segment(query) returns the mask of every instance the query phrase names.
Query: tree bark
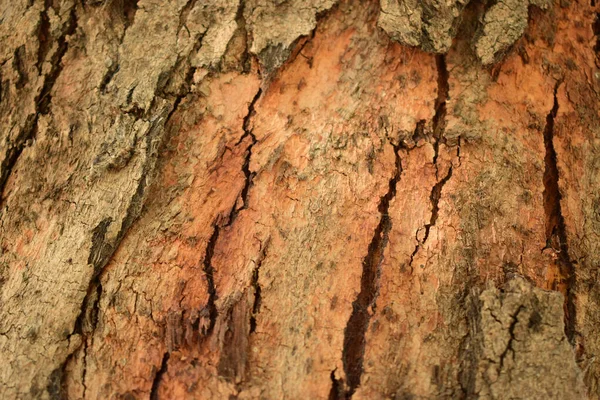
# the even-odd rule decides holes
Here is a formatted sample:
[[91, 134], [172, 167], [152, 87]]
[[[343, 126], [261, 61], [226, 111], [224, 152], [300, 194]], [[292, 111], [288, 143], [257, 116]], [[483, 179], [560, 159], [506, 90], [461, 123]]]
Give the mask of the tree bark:
[[600, 8], [594, 0], [380, 0], [209, 0], [4, 0], [0, 2], [0, 360], [0, 397], [4, 399], [177, 399], [181, 398], [464, 399], [600, 399], [600, 287], [597, 283], [600, 264]]

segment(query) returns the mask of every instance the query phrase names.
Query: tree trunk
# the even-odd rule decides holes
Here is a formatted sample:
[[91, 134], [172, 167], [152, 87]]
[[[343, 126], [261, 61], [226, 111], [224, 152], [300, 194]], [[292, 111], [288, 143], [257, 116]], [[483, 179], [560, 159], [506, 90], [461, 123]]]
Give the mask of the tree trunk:
[[113, 399], [257, 399], [474, 399], [600, 399], [600, 285], [600, 112], [599, 5], [593, 0], [380, 0], [211, 0], [1, 0], [0, 5], [0, 193], [0, 398]]

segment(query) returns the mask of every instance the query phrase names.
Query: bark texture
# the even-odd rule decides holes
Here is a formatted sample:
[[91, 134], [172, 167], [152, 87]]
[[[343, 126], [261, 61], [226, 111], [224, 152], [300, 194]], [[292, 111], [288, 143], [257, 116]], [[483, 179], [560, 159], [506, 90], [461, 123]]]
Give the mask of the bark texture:
[[423, 0], [287, 0], [0, 0], [0, 399], [113, 399], [237, 398], [410, 399], [448, 398], [600, 399], [600, 287], [597, 283], [600, 264], [600, 6], [593, 0]]

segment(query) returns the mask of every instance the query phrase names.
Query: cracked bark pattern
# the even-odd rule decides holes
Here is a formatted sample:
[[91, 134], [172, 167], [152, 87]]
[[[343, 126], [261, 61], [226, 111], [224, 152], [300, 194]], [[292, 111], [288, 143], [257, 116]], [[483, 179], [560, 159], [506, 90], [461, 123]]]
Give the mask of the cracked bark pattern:
[[[564, 299], [559, 293], [536, 288], [522, 278], [516, 277], [509, 280], [502, 289], [493, 288], [484, 290], [479, 296], [480, 309], [472, 321], [475, 333], [471, 349], [478, 359], [473, 391], [470, 395], [485, 399], [520, 398], [540, 399], [549, 398], [585, 398], [582, 382], [582, 373], [576, 366], [575, 356], [569, 343], [564, 334], [564, 324], [561, 316]], [[540, 374], [556, 377], [552, 382], [539, 378]]]
[[585, 1], [390, 1], [136, 0], [0, 0], [0, 359], [0, 398], [154, 398], [332, 398], [600, 398], [600, 290], [597, 284], [600, 261], [600, 94], [598, 5]]

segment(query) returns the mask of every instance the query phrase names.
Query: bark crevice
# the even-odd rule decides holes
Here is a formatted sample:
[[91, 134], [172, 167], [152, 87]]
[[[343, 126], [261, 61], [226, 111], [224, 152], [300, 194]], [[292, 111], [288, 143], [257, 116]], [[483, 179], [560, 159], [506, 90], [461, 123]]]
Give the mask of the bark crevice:
[[42, 74], [42, 70], [44, 62], [50, 47], [50, 21], [48, 15], [48, 11], [51, 6], [51, 0], [44, 0], [44, 6], [40, 14], [40, 20], [37, 27], [38, 31], [37, 33], [39, 45], [38, 50], [37, 61], [36, 66], [40, 75]]
[[401, 145], [394, 145], [395, 159], [395, 173], [389, 181], [387, 193], [380, 198], [378, 208], [380, 219], [368, 248], [368, 252], [362, 263], [363, 269], [361, 279], [361, 290], [352, 305], [353, 309], [344, 332], [344, 339], [342, 359], [348, 387], [344, 397], [350, 399], [360, 384], [363, 368], [363, 362], [366, 343], [366, 334], [372, 315], [370, 311], [374, 312], [379, 291], [379, 282], [381, 271], [381, 267], [384, 257], [384, 252], [389, 240], [388, 236], [392, 226], [392, 222], [389, 213], [390, 202], [395, 198], [397, 185], [400, 180], [402, 169], [401, 161], [399, 153]]
[[431, 212], [430, 221], [424, 227], [425, 232], [422, 240], [418, 238], [419, 231], [417, 231], [416, 236], [417, 244], [410, 258], [409, 265], [412, 271], [414, 259], [420, 249], [427, 241], [432, 227], [436, 224], [439, 213], [439, 202], [441, 198], [442, 192], [444, 186], [452, 176], [453, 168], [450, 167], [446, 176], [436, 183], [433, 187], [430, 194]]
[[134, 23], [136, 14], [139, 8], [139, 0], [120, 0], [115, 3], [120, 4], [121, 10], [120, 10], [124, 19], [124, 23], [123, 38], [120, 40], [122, 41], [128, 28]]
[[252, 153], [252, 147], [258, 142], [250, 127], [251, 119], [255, 114], [255, 105], [263, 92], [260, 88], [248, 106], [248, 112], [243, 119], [242, 128], [244, 132], [236, 146], [242, 143], [247, 137], [251, 137], [251, 142], [246, 149], [246, 153], [242, 169], [245, 179], [244, 186], [240, 192], [241, 206], [237, 208], [238, 202], [236, 201], [222, 226], [217, 220], [214, 224], [214, 230], [208, 242], [203, 260], [203, 271], [206, 278], [207, 288], [209, 296], [206, 307], [209, 319], [208, 326], [200, 332], [203, 337], [211, 334], [214, 328], [218, 314], [218, 310], [216, 306], [216, 302], [218, 295], [214, 280], [214, 268], [212, 264], [212, 260], [220, 233], [221, 229], [231, 226], [237, 217], [239, 212], [247, 208], [248, 195], [255, 173], [251, 172], [249, 166]]
[[219, 236], [220, 230], [219, 226], [215, 224], [213, 233], [207, 245], [203, 265], [203, 272], [204, 272], [207, 285], [207, 289], [209, 297], [207, 301], [206, 309], [208, 310], [209, 323], [206, 328], [202, 327], [203, 331], [199, 333], [203, 336], [211, 335], [214, 328], [218, 314], [218, 311], [216, 306], [217, 292], [214, 280], [214, 269], [212, 265], [212, 259], [217, 241]]
[[251, 123], [251, 118], [256, 114], [255, 105], [262, 93], [262, 89], [259, 89], [249, 106], [247, 115], [244, 117], [243, 124], [243, 129], [244, 133], [238, 142], [238, 145], [244, 141], [247, 137], [251, 137], [251, 141], [247, 148], [242, 170], [245, 177], [245, 184], [241, 192], [242, 206], [238, 209], [234, 208], [229, 221], [229, 226], [233, 223], [239, 212], [247, 208], [248, 206], [248, 193], [253, 183], [253, 179], [256, 174], [250, 170], [250, 164], [253, 146], [257, 143], [256, 137], [253, 133], [250, 125]]
[[437, 74], [437, 96], [435, 102], [435, 112], [433, 119], [434, 152], [433, 163], [436, 168], [436, 178], [438, 178], [438, 168], [437, 161], [439, 153], [439, 146], [441, 142], [445, 140], [444, 135], [446, 124], [446, 115], [447, 111], [446, 107], [449, 91], [449, 74], [446, 62], [445, 55], [436, 55], [435, 59]]
[[267, 240], [262, 249], [258, 260], [257, 260], [252, 274], [251, 285], [254, 291], [254, 296], [250, 319], [250, 334], [255, 333], [257, 325], [256, 318], [257, 315], [260, 311], [261, 302], [262, 298], [261, 297], [262, 289], [259, 281], [260, 273], [260, 269], [263, 263], [267, 256], [267, 250], [269, 245], [269, 241]]
[[331, 389], [328, 398], [328, 400], [341, 400], [344, 398], [343, 381], [344, 380], [339, 380], [335, 378], [335, 373], [337, 369], [335, 369], [331, 372], [330, 376], [331, 382]]
[[170, 353], [165, 352], [162, 359], [160, 368], [155, 374], [153, 379], [149, 399], [152, 400], [159, 400], [158, 392], [162, 379], [168, 368], [168, 362], [170, 357]]
[[520, 313], [525, 307], [522, 305], [520, 305], [512, 316], [512, 320], [508, 329], [509, 333], [509, 340], [504, 350], [500, 355], [499, 360], [500, 370], [501, 372], [504, 366], [504, 361], [510, 350], [514, 356], [514, 350], [512, 344], [516, 339], [515, 334], [515, 330], [516, 326], [519, 322], [518, 317]]
[[574, 288], [575, 284], [575, 263], [570, 259], [568, 244], [565, 221], [562, 213], [559, 181], [560, 177], [558, 168], [557, 155], [554, 145], [554, 136], [555, 120], [559, 107], [557, 95], [558, 89], [562, 81], [558, 81], [554, 89], [553, 106], [546, 118], [546, 124], [543, 135], [545, 151], [544, 163], [545, 167], [543, 178], [544, 190], [543, 194], [544, 200], [544, 208], [546, 216], [546, 245], [543, 249], [550, 248], [556, 252], [560, 278], [566, 284], [565, 303], [565, 333], [571, 344], [574, 344], [576, 332], [576, 313]]
[[[444, 132], [445, 134], [447, 108], [446, 107], [449, 91], [449, 75], [446, 62], [445, 55], [437, 55], [435, 59], [437, 72], [437, 96], [435, 102], [435, 113], [432, 121], [434, 142], [433, 146], [434, 150], [433, 163], [435, 167], [437, 183], [433, 186], [430, 194], [431, 212], [430, 221], [424, 227], [425, 232], [422, 240], [419, 239], [419, 235], [420, 229], [416, 232], [415, 237], [417, 244], [413, 252], [410, 257], [409, 266], [412, 272], [414, 258], [422, 246], [426, 243], [430, 233], [431, 228], [436, 224], [439, 212], [439, 203], [444, 185], [448, 182], [452, 175], [453, 167], [450, 166], [446, 175], [440, 179], [439, 174], [438, 160], [440, 143], [445, 143]], [[460, 137], [457, 148], [457, 156], [460, 163]], [[415, 135], [419, 136], [419, 130], [424, 129], [417, 124]]]

